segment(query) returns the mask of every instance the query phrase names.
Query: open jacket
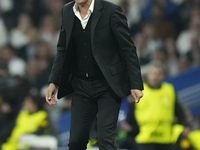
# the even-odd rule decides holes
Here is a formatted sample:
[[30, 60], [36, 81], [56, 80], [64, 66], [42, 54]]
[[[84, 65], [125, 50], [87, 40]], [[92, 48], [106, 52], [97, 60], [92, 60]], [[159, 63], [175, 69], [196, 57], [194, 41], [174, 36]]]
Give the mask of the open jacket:
[[[91, 41], [92, 53], [99, 67], [110, 86], [117, 95], [122, 98], [130, 94], [130, 89], [136, 89], [143, 90], [143, 85], [141, 75], [140, 67], [137, 54], [136, 53], [136, 49], [131, 37], [126, 18], [122, 13], [122, 11], [120, 7], [111, 3], [101, 0], [95, 0], [94, 11], [92, 16], [91, 31]], [[75, 16], [73, 11], [73, 7], [75, 3], [74, 1], [65, 5], [62, 10], [62, 24], [58, 43], [57, 48], [57, 53], [52, 70], [50, 75], [49, 82], [53, 82], [59, 86], [58, 94], [58, 98], [61, 98], [66, 95], [73, 93], [73, 89], [71, 83], [74, 73], [74, 59], [75, 61], [74, 51], [71, 39], [71, 35], [73, 27]]]

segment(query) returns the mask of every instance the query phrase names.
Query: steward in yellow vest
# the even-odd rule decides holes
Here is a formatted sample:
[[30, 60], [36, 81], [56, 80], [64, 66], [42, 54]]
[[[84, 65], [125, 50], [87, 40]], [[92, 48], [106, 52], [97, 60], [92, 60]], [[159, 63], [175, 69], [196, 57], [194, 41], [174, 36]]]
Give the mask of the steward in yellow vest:
[[43, 106], [43, 103], [41, 99], [38, 98], [40, 97], [31, 96], [27, 96], [25, 99], [23, 106], [23, 110], [21, 111], [17, 117], [16, 121], [15, 125], [16, 124], [11, 133], [11, 134], [6, 143], [5, 143], [1, 146], [1, 150], [16, 150], [19, 148], [19, 144], [18, 142], [20, 137], [24, 134], [33, 133], [41, 135], [44, 134], [49, 134], [50, 132], [48, 128], [47, 113], [46, 111], [42, 110]]
[[164, 78], [164, 71], [163, 67], [159, 64], [155, 64], [151, 66], [151, 67], [146, 77], [146, 83], [144, 83], [144, 96], [139, 104], [135, 104], [135, 108], [134, 112], [137, 123], [138, 123], [140, 132], [135, 139], [137, 143], [139, 143], [140, 150], [170, 150], [171, 146], [174, 142], [172, 138], [173, 134], [173, 122], [176, 115], [181, 124], [187, 125], [186, 124], [184, 113], [180, 105], [176, 99], [175, 91], [173, 85], [165, 82], [162, 82]]
[[171, 143], [172, 128], [172, 124], [174, 119], [175, 97], [175, 94], [173, 86], [167, 83], [163, 83], [160, 88], [161, 89], [151, 89], [145, 82], [144, 87], [144, 93], [145, 95], [140, 103], [141, 104], [135, 105], [135, 114], [137, 122], [140, 128], [140, 131], [135, 140], [139, 143], [158, 143], [167, 144]]

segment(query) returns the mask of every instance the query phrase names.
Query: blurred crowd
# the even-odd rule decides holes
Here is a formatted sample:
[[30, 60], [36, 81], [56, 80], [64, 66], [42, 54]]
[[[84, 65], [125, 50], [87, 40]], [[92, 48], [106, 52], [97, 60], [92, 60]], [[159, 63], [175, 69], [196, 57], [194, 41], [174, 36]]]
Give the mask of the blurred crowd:
[[[43, 110], [47, 111], [49, 115], [43, 118], [44, 120], [49, 119], [49, 126], [51, 126], [45, 134], [56, 135], [58, 131], [55, 121], [60, 114], [69, 110], [70, 104], [68, 98], [53, 108], [46, 105], [45, 100], [45, 91], [48, 84], [48, 79], [54, 58], [56, 54], [56, 46], [59, 34], [61, 19], [61, 11], [64, 4], [73, 0], [0, 0], [0, 145], [5, 142], [7, 138], [11, 135], [12, 131], [15, 126], [18, 115], [21, 110], [31, 111], [28, 102], [35, 105], [36, 109], [29, 114]], [[143, 76], [147, 73], [150, 64], [155, 61], [160, 61], [165, 67], [167, 76], [170, 77], [183, 73], [192, 68], [200, 66], [200, 0], [108, 0], [115, 3], [122, 7], [124, 13], [127, 17], [132, 37], [137, 49]], [[41, 97], [37, 99], [43, 102], [42, 108], [38, 108], [38, 100], [35, 100], [34, 96]], [[26, 100], [29, 96], [30, 101]]]
[[[31, 114], [37, 115], [37, 112], [41, 113], [41, 110], [50, 111], [48, 106], [46, 106], [45, 99], [45, 91], [53, 61], [56, 51], [56, 47], [59, 31], [61, 19], [61, 11], [64, 4], [68, 2], [63, 0], [0, 0], [0, 145], [8, 140], [8, 138], [13, 135], [16, 140], [16, 135], [13, 133], [17, 125], [16, 118], [18, 118], [23, 110], [27, 111]], [[52, 125], [48, 134], [56, 134], [56, 130], [54, 133], [54, 125]], [[17, 128], [22, 133], [33, 132], [26, 129], [23, 131]], [[52, 110], [52, 116], [48, 114], [48, 118], [56, 118]], [[39, 120], [41, 124], [47, 117], [43, 117], [43, 120]], [[40, 101], [40, 106], [38, 109], [38, 101]], [[18, 132], [17, 137], [21, 136]], [[9, 147], [6, 149], [15, 149]], [[38, 131], [40, 125], [38, 123]], [[59, 107], [60, 113], [62, 111]], [[27, 102], [27, 96], [29, 100]], [[32, 120], [27, 120], [28, 122]], [[25, 120], [24, 124], [26, 124]]]
[[119, 2], [119, 3], [124, 10], [125, 15], [126, 14], [133, 38], [136, 45], [142, 69], [142, 73], [146, 73], [147, 68], [151, 61], [158, 60], [165, 64], [167, 71], [168, 76], [173, 76], [177, 75], [186, 71], [192, 67], [200, 66], [200, 42], [199, 38], [200, 24], [200, 0], [148, 0], [147, 1], [143, 0], [139, 1], [135, 0], [124, 0]]

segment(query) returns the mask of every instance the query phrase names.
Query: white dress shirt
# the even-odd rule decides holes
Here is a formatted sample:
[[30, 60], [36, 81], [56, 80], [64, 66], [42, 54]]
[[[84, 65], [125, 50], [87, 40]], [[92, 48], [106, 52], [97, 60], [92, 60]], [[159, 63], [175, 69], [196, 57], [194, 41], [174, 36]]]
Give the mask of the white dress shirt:
[[94, 10], [94, 6], [95, 0], [92, 0], [92, 1], [87, 14], [85, 17], [86, 18], [81, 19], [83, 18], [81, 17], [79, 9], [77, 4], [76, 2], [73, 8], [74, 13], [76, 16], [81, 22], [83, 29], [85, 29], [90, 17]]

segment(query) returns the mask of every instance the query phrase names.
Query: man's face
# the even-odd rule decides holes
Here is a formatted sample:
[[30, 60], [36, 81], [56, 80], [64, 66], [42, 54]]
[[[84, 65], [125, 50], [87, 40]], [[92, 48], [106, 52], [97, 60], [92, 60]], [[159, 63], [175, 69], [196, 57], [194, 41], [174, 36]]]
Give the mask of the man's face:
[[147, 80], [149, 85], [154, 88], [157, 88], [161, 83], [164, 78], [164, 73], [162, 69], [155, 66], [152, 66], [149, 71], [147, 75]]
[[34, 104], [30, 97], [26, 97], [24, 103], [23, 104], [23, 108], [29, 112], [31, 114], [37, 112], [38, 109], [37, 108], [36, 104]]
[[92, 0], [75, 0], [75, 2], [79, 5], [83, 5]]

